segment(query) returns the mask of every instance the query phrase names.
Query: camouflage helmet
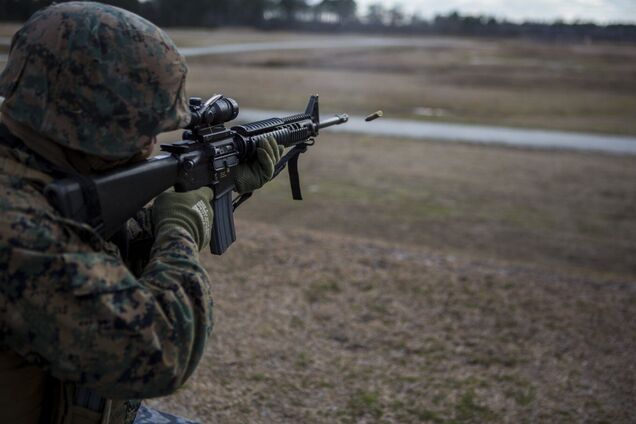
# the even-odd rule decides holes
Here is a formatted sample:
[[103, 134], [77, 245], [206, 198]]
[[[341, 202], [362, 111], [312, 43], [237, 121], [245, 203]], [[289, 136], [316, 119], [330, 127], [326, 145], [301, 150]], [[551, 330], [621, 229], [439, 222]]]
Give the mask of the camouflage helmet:
[[128, 159], [146, 148], [158, 133], [187, 126], [190, 118], [185, 91], [185, 78], [187, 71], [184, 59], [168, 36], [158, 27], [133, 13], [112, 6], [89, 2], [68, 2], [48, 7], [35, 13], [13, 37], [7, 65], [0, 77], [0, 95], [5, 97], [2, 113], [62, 146], [88, 154], [111, 160]]

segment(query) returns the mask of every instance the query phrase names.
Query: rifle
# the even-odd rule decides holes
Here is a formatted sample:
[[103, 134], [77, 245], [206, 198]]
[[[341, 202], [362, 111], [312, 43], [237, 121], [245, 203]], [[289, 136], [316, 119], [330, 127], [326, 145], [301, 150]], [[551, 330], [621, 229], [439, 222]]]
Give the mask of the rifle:
[[236, 239], [233, 212], [242, 203], [250, 197], [250, 192], [233, 199], [234, 173], [239, 164], [254, 159], [258, 140], [273, 136], [279, 145], [291, 148], [276, 165], [274, 177], [288, 166], [293, 199], [302, 200], [297, 163], [299, 155], [312, 146], [321, 129], [347, 122], [349, 118], [345, 113], [320, 122], [318, 96], [311, 96], [305, 112], [281, 118], [272, 118], [226, 129], [225, 124], [239, 116], [239, 104], [234, 100], [218, 94], [203, 103], [200, 98], [189, 98], [191, 121], [184, 132], [182, 141], [160, 146], [164, 154], [109, 172], [88, 176], [75, 176], [52, 182], [45, 189], [45, 194], [52, 205], [66, 218], [88, 224], [105, 239], [110, 239], [121, 230], [125, 223], [154, 198], [171, 187], [180, 192], [189, 191], [208, 185], [214, 192], [213, 208], [214, 212], [210, 249], [213, 254], [222, 255]]

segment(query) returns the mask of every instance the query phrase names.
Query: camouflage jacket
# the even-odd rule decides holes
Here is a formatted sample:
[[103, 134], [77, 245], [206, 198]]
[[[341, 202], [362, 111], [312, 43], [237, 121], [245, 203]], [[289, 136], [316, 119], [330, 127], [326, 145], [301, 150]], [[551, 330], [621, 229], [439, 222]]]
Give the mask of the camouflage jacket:
[[[12, 350], [30, 362], [44, 368], [55, 378], [93, 389], [103, 396], [116, 399], [131, 398], [140, 399], [168, 394], [183, 384], [197, 365], [212, 327], [212, 304], [209, 278], [198, 260], [197, 245], [186, 231], [175, 231], [161, 244], [152, 246], [150, 261], [139, 278], [135, 277], [124, 264], [115, 247], [103, 240], [87, 226], [61, 218], [41, 194], [42, 184], [35, 178], [25, 178], [8, 165], [0, 169], [0, 328], [0, 346]], [[2, 147], [0, 157], [38, 168], [32, 156]]]

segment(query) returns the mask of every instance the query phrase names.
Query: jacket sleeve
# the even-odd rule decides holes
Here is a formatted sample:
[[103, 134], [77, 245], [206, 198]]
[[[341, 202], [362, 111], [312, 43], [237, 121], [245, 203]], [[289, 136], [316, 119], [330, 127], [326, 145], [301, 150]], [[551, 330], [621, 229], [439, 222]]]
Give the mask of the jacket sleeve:
[[212, 301], [208, 276], [199, 263], [196, 245], [186, 230], [177, 230], [161, 236], [162, 243], [153, 245], [150, 262], [139, 279], [132, 275], [115, 252], [88, 228], [32, 208], [6, 210], [0, 203], [0, 312], [2, 319], [0, 341], [25, 358], [47, 368], [55, 378], [76, 383], [97, 390], [101, 395], [112, 398], [146, 398], [168, 394], [180, 387], [193, 371], [202, 355], [206, 340], [212, 328]]

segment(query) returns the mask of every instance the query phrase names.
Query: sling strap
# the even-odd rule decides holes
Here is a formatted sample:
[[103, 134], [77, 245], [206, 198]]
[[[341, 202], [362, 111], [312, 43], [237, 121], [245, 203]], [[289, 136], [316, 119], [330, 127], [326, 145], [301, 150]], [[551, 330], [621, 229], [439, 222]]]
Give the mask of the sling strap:
[[[272, 180], [278, 176], [286, 166], [288, 169], [289, 177], [293, 200], [302, 200], [302, 197], [298, 167], [298, 160], [300, 155], [306, 152], [310, 144], [306, 143], [301, 143], [296, 145], [285, 155], [284, 155], [276, 165], [273, 173]], [[252, 191], [241, 195], [233, 201], [233, 208], [235, 211], [238, 207], [252, 196]]]

